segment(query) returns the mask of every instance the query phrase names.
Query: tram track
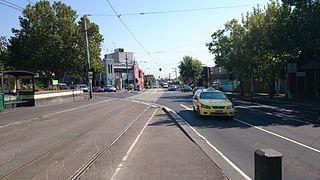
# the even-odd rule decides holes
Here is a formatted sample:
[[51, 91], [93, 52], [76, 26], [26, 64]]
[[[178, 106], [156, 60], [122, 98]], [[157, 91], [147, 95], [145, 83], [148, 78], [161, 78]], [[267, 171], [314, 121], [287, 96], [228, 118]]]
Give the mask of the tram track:
[[[97, 127], [95, 126], [88, 129], [87, 129], [73, 138], [69, 139], [69, 140], [59, 144], [55, 146], [49, 150], [35, 157], [15, 168], [0, 176], [0, 179], [6, 179], [12, 175], [13, 175], [26, 168], [30, 165], [48, 156], [53, 153], [58, 151], [73, 143], [78, 139]], [[89, 159], [86, 163], [81, 166], [71, 178], [72, 179], [77, 179], [77, 177], [79, 177], [84, 173], [86, 169], [90, 167], [94, 162], [104, 151], [110, 147], [122, 137], [129, 128], [133, 126], [133, 124], [151, 107], [149, 106], [143, 110], [140, 114], [123, 129], [109, 141]], [[122, 114], [127, 113], [131, 110], [137, 107], [133, 106], [131, 107], [126, 109], [118, 113], [112, 114], [108, 118], [111, 119]]]

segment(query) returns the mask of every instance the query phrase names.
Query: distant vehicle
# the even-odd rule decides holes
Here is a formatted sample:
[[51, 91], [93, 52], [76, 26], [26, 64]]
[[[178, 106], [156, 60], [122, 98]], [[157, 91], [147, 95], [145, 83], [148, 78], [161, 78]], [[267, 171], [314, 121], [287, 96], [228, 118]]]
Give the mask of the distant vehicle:
[[198, 113], [198, 117], [207, 116], [224, 116], [228, 117], [231, 119], [235, 118], [234, 117], [234, 113], [235, 109], [233, 104], [232, 103], [223, 92], [216, 90], [203, 89], [201, 90], [197, 90], [193, 97], [193, 110]]
[[104, 88], [97, 86], [96, 86], [92, 88], [92, 91], [95, 92], [104, 92]]
[[181, 90], [183, 92], [192, 92], [192, 90], [191, 86], [187, 85], [184, 85]]
[[197, 86], [195, 87], [194, 87], [192, 91], [193, 92], [193, 96], [197, 90], [201, 89], [205, 89], [205, 87], [203, 86]]
[[168, 83], [163, 83], [163, 88], [168, 88], [169, 87]]
[[84, 93], [85, 92], [88, 92], [89, 91], [89, 87], [85, 84], [77, 84], [76, 87], [78, 89], [82, 89]]
[[59, 88], [59, 89], [63, 90], [68, 89], [70, 89], [67, 85], [66, 83], [60, 83], [58, 84]]
[[105, 92], [116, 92], [116, 88], [115, 87], [111, 85], [106, 85], [108, 86], [104, 86], [103, 88]]
[[177, 90], [177, 86], [173, 85], [169, 85], [171, 86], [168, 86], [168, 91], [176, 91]]

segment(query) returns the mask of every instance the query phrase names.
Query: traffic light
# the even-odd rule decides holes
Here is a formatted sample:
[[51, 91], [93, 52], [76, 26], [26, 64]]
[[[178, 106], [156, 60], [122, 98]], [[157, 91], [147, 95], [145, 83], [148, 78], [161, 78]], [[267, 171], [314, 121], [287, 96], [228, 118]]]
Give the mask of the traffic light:
[[159, 68], [159, 71], [162, 71], [162, 68]]

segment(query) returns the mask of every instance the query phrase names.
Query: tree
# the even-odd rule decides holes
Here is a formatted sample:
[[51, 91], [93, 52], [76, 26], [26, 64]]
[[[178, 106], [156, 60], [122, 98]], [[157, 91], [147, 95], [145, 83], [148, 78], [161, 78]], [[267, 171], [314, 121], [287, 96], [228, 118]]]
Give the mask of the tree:
[[[105, 68], [102, 62], [100, 57], [101, 49], [100, 47], [103, 41], [103, 36], [100, 34], [99, 27], [97, 24], [90, 22], [90, 20], [85, 16], [83, 16], [78, 23], [77, 29], [77, 33], [78, 39], [77, 37], [78, 51], [79, 59], [84, 60], [82, 61], [78, 61], [78, 67], [82, 67], [80, 66], [87, 63], [86, 44], [85, 39], [84, 32], [84, 20], [86, 19], [87, 32], [88, 38], [89, 47], [90, 55], [90, 65], [92, 69], [94, 69], [95, 74], [97, 75], [97, 74], [105, 71]], [[77, 73], [82, 72], [81, 70]]]
[[155, 75], [146, 75], [144, 76], [145, 84], [150, 86], [154, 84], [155, 82], [156, 84], [156, 80], [154, 76]]
[[[86, 74], [83, 70], [87, 58], [85, 45], [83, 17], [78, 24], [76, 21], [77, 16], [76, 11], [72, 10], [71, 7], [61, 2], [55, 2], [51, 5], [48, 0], [38, 1], [35, 5], [29, 5], [24, 9], [22, 17], [19, 17], [21, 29], [13, 29], [14, 36], [9, 40], [10, 44], [8, 48], [9, 52], [9, 63], [16, 69], [21, 69], [36, 72], [48, 78], [48, 85], [52, 75], [54, 73], [56, 79], [61, 79], [65, 73], [75, 76], [86, 76]], [[103, 68], [100, 58], [100, 45], [103, 40], [102, 36], [99, 32], [99, 28], [96, 24], [88, 22], [88, 37], [90, 45], [91, 67], [97, 72], [101, 72]]]
[[202, 63], [198, 60], [193, 58], [190, 56], [185, 56], [182, 61], [181, 61], [179, 66], [178, 66], [180, 74], [180, 77], [183, 82], [189, 84], [193, 84], [197, 83], [201, 76], [202, 67]]
[[5, 65], [7, 61], [8, 56], [8, 52], [7, 48], [8, 44], [7, 39], [5, 37], [1, 36], [0, 39], [0, 71], [6, 70], [5, 67]]

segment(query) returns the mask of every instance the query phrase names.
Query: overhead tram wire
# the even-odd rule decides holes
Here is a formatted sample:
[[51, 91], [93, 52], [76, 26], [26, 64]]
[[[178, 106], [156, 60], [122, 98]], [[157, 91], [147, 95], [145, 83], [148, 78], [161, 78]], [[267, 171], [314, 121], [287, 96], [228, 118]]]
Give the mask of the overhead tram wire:
[[[129, 28], [124, 22], [121, 18], [121, 15], [117, 13], [112, 5], [109, 1], [110, 0], [106, 0], [113, 11], [114, 13], [126, 29], [131, 35], [139, 45], [150, 58], [154, 61], [153, 57], [150, 54], [142, 44], [133, 33]], [[155, 61], [155, 62], [159, 68], [160, 68], [160, 67], [157, 61]]]
[[216, 7], [204, 8], [186, 9], [174, 10], [162, 11], [158, 11], [142, 12], [126, 13], [113, 15], [109, 14], [91, 14], [89, 15], [96, 16], [115, 16], [119, 17], [124, 16], [130, 16], [147, 15], [165, 14], [172, 13], [178, 13], [189, 12], [202, 11], [206, 11], [222, 9], [243, 8], [241, 7], [254, 7], [255, 5], [251, 4], [253, 5], [246, 4], [248, 5], [240, 5], [226, 6]]
[[22, 9], [20, 8], [18, 8], [14, 6], [7, 4], [6, 4], [2, 1], [0, 1], [0, 4], [8, 7], [16, 10], [22, 12], [23, 11], [23, 7]]
[[25, 9], [23, 7], [14, 3], [9, 2], [9, 1], [4, 0], [0, 0], [3, 2], [11, 5], [15, 7], [21, 9]]

